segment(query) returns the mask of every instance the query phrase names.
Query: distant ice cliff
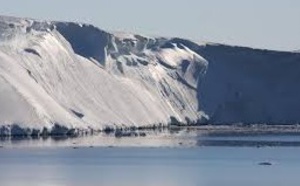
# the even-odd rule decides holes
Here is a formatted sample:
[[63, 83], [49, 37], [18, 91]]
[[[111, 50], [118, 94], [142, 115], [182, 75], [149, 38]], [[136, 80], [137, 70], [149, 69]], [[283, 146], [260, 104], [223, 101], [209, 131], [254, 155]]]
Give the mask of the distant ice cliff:
[[177, 38], [158, 38], [122, 33], [109, 33], [91, 25], [75, 23], [51, 22], [1, 16], [0, 21], [0, 135], [22, 134], [61, 133], [76, 133], [76, 130], [86, 130], [134, 126], [138, 127], [167, 125], [171, 123], [190, 124], [199, 124], [203, 123], [218, 124], [241, 123], [294, 124], [300, 122], [300, 89], [298, 85], [300, 78], [300, 53], [270, 51], [213, 44], [200, 45], [188, 40]]

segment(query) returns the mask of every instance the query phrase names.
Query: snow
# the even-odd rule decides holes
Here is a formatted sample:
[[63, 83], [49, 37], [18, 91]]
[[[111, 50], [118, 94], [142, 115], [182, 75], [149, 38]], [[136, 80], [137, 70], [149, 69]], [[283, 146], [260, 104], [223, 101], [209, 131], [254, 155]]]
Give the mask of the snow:
[[[159, 48], [160, 42], [152, 38], [137, 36], [141, 41], [134, 37], [136, 43], [133, 46], [130, 37], [125, 41], [119, 36], [115, 36], [90, 25], [84, 25], [73, 23], [29, 21], [17, 18], [13, 19], [2, 17], [1, 22], [3, 39], [0, 46], [0, 74], [2, 79], [0, 86], [3, 90], [1, 94], [1, 108], [2, 112], [0, 120], [2, 126], [2, 131], [11, 129], [14, 124], [26, 130], [37, 130], [41, 131], [45, 128], [50, 131], [58, 125], [69, 129], [76, 128], [86, 130], [91, 129], [102, 129], [108, 126], [112, 127], [166, 125], [170, 122], [170, 117], [173, 116], [184, 123], [186, 117], [195, 122], [202, 117], [202, 113], [198, 111], [198, 105], [196, 99], [196, 91], [187, 89], [185, 84], [175, 79], [180, 69], [170, 69], [158, 63], [159, 51], [153, 51], [148, 45]], [[179, 66], [180, 60], [188, 60], [192, 63], [202, 63], [202, 58], [193, 56], [198, 55], [187, 49], [179, 49], [185, 55], [176, 60]], [[174, 49], [168, 54], [176, 56], [178, 49]], [[10, 24], [19, 26], [6, 27]]]
[[[123, 33], [109, 33], [91, 25], [75, 23], [49, 22], [0, 16], [0, 135], [9, 135], [14, 131], [29, 134], [35, 131], [60, 131], [64, 133], [72, 129], [85, 130], [137, 126], [168, 125], [173, 117], [182, 124], [209, 123], [250, 123], [254, 122], [265, 123], [298, 123], [300, 119], [296, 111], [300, 105], [299, 92], [297, 88], [299, 54], [247, 49], [222, 45], [198, 44], [191, 41], [177, 38], [150, 37]], [[294, 110], [289, 113], [289, 107]]]
[[251, 124], [255, 123], [278, 124], [299, 124], [300, 118], [298, 113], [300, 101], [300, 90], [298, 86], [300, 58], [299, 54], [287, 52], [281, 52], [262, 50], [240, 47], [235, 47], [220, 45], [218, 46], [207, 46], [203, 48], [199, 48], [198, 52], [202, 54], [203, 57], [209, 61], [209, 66], [206, 74], [202, 81], [201, 85], [199, 85], [198, 98], [201, 102], [201, 106], [205, 112], [210, 116], [210, 122], [216, 124], [236, 123]]

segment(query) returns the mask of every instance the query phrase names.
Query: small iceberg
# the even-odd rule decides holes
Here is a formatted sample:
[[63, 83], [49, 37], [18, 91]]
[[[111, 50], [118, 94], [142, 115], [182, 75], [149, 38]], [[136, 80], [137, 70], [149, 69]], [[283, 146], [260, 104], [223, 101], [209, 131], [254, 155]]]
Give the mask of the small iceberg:
[[266, 166], [271, 166], [273, 164], [270, 162], [261, 162], [257, 165]]

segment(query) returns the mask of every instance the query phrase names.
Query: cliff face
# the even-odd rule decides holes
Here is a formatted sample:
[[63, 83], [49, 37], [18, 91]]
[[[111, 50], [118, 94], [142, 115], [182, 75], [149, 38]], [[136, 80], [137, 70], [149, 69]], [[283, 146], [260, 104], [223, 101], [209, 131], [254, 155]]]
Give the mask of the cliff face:
[[132, 126], [165, 125], [175, 121], [185, 124], [198, 123], [224, 124], [233, 123], [251, 123], [294, 124], [300, 121], [298, 114], [300, 99], [300, 90], [297, 85], [300, 74], [298, 70], [300, 54], [259, 50], [247, 48], [208, 44], [200, 45], [188, 40], [176, 38], [157, 38], [121, 33], [109, 33], [90, 25], [74, 23], [54, 22], [43, 22], [27, 19], [0, 17], [0, 124], [2, 128], [2, 133], [21, 132], [43, 131], [43, 129], [54, 130], [59, 126], [67, 130], [75, 128], [88, 129], [101, 129], [107, 126], [119, 127]]
[[197, 51], [209, 61], [209, 69], [206, 74], [200, 89], [198, 96], [205, 111], [210, 117], [212, 123], [233, 123], [238, 122], [251, 124], [256, 123], [279, 124], [292, 124], [299, 123], [300, 119], [299, 110], [300, 112], [300, 90], [299, 86], [300, 72], [300, 55], [295, 53], [267, 51], [261, 50], [254, 50], [249, 48], [222, 46], [207, 46]]

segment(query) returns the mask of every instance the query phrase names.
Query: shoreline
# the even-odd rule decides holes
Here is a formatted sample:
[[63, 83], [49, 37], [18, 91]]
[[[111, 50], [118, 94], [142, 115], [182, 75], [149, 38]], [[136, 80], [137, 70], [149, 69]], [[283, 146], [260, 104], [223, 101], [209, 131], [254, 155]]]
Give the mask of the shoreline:
[[193, 131], [197, 131], [204, 134], [215, 135], [230, 135], [228, 136], [235, 135], [269, 135], [267, 134], [273, 135], [277, 135], [275, 134], [282, 135], [286, 134], [293, 135], [300, 135], [300, 125], [297, 124], [293, 125], [286, 125], [280, 124], [276, 125], [258, 124], [252, 124], [254, 125], [249, 124], [245, 125], [237, 124], [238, 125], [233, 124], [230, 124], [226, 125], [203, 125], [185, 126], [179, 125], [169, 127], [173, 130], [184, 130], [184, 129]]
[[11, 130], [7, 130], [4, 126], [0, 127], [0, 138], [3, 139], [8, 138], [23, 139], [30, 138], [35, 139], [52, 137], [53, 138], [74, 138], [84, 136], [90, 136], [100, 134], [114, 135], [116, 138], [129, 137], [145, 137], [148, 132], [156, 132], [169, 131], [170, 133], [175, 132], [183, 131], [192, 132], [197, 132], [198, 134], [212, 136], [244, 136], [267, 135], [300, 135], [300, 124], [290, 125], [286, 125], [280, 124], [276, 125], [260, 124], [252, 124], [254, 125], [246, 124], [236, 124], [216, 125], [208, 124], [206, 125], [167, 125], [169, 126], [161, 125], [157, 125], [141, 127], [123, 127], [117, 128], [107, 127], [103, 129], [98, 129], [98, 130], [90, 128], [88, 129], [72, 128], [70, 129], [56, 125], [50, 130], [45, 130], [45, 127], [43, 130], [29, 129], [27, 128], [23, 129], [17, 125], [9, 126]]
[[91, 148], [102, 147], [106, 148], [123, 147], [151, 147], [183, 148], [216, 147], [249, 147], [253, 148], [270, 147], [300, 147], [300, 126], [296, 125], [278, 125], [274, 126], [250, 125], [246, 126], [234, 125], [223, 125], [219, 126], [203, 125], [201, 126], [171, 126], [162, 128], [150, 129], [123, 129], [104, 131], [100, 131], [88, 134], [79, 135], [75, 136], [61, 135], [27, 136], [12, 136], [0, 137], [0, 145], [4, 148], [13, 148], [18, 147], [22, 148], [35, 147], [65, 147], [74, 149], [83, 148]]

